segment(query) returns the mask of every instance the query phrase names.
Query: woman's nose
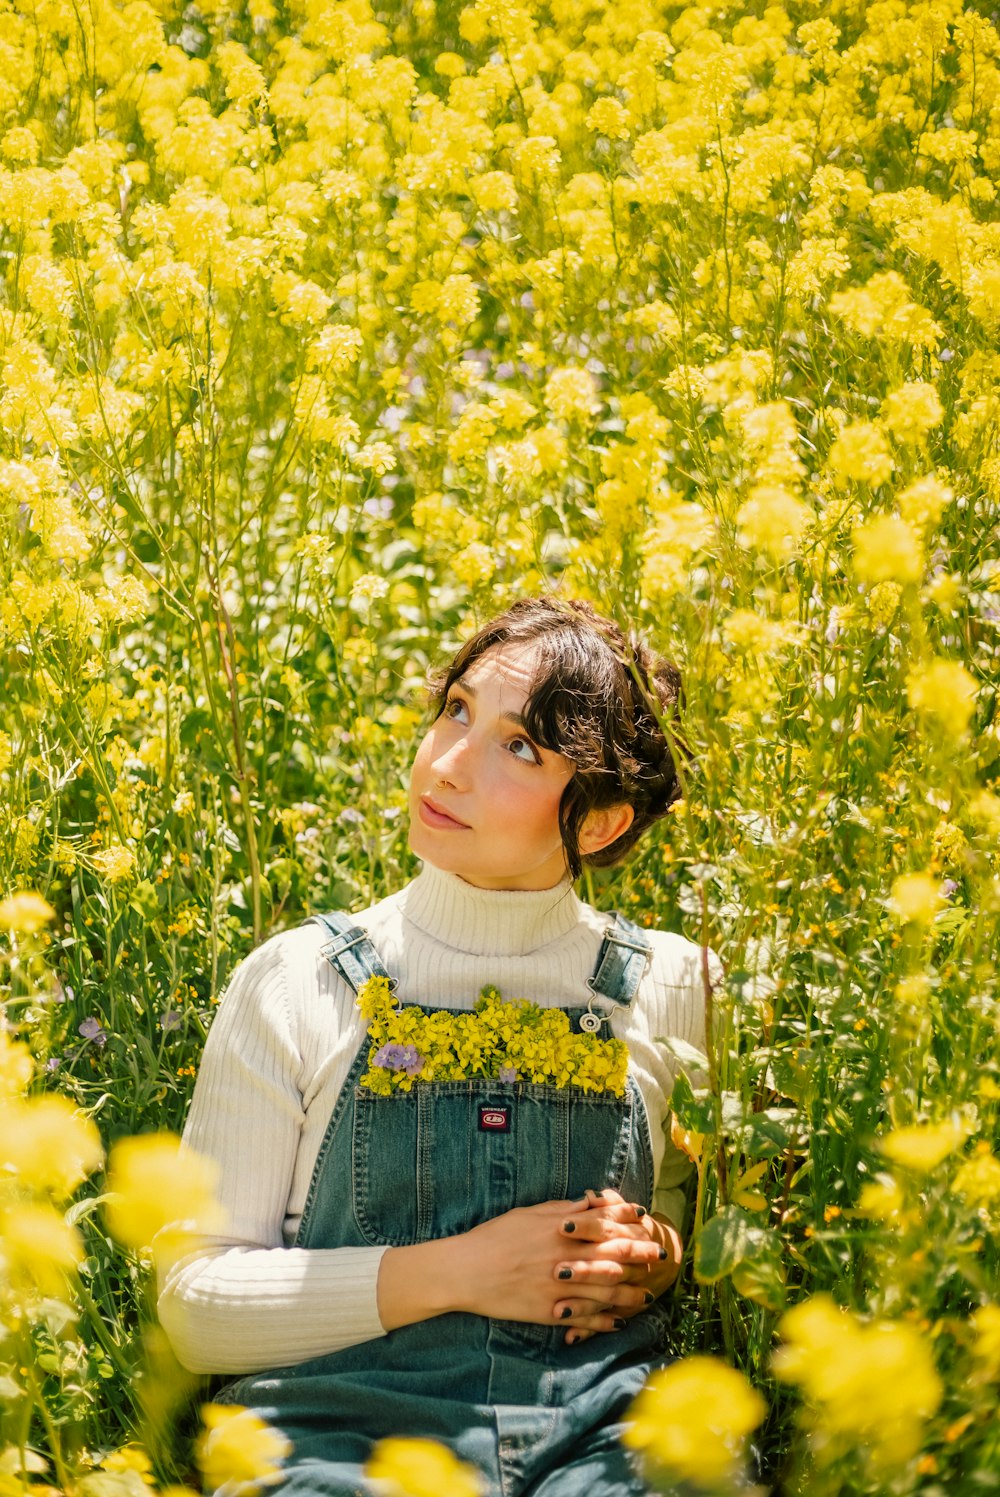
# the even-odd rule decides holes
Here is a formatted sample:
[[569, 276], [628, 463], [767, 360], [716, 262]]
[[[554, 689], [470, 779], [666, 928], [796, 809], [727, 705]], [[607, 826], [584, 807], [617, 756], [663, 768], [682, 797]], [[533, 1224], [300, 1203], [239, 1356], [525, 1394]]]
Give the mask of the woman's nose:
[[459, 788], [467, 784], [471, 767], [472, 749], [467, 735], [462, 735], [440, 749], [432, 758], [432, 770], [437, 779], [446, 781]]

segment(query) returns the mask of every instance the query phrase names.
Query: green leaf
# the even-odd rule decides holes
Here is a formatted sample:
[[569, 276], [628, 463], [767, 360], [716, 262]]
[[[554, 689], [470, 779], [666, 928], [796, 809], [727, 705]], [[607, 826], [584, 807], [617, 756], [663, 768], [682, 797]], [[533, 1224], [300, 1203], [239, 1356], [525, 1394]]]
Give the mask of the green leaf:
[[663, 1045], [672, 1055], [684, 1065], [696, 1070], [707, 1071], [708, 1065], [707, 1056], [700, 1050], [681, 1037], [675, 1036], [657, 1037], [656, 1043]]
[[786, 1287], [782, 1243], [777, 1233], [758, 1227], [760, 1239], [754, 1252], [735, 1265], [732, 1274], [732, 1281], [738, 1292], [746, 1298], [772, 1311], [782, 1310], [786, 1299]]
[[752, 1251], [762, 1229], [756, 1227], [749, 1213], [737, 1206], [726, 1206], [703, 1226], [696, 1241], [694, 1260], [695, 1275], [699, 1282], [712, 1283], [730, 1275], [735, 1267]]
[[677, 1120], [686, 1131], [708, 1136], [714, 1136], [714, 1113], [711, 1094], [706, 1090], [694, 1091], [686, 1074], [682, 1070], [676, 1079], [671, 1093], [670, 1106]]
[[794, 1108], [770, 1108], [757, 1113], [751, 1113], [746, 1120], [746, 1130], [742, 1140], [744, 1153], [750, 1158], [764, 1158], [783, 1153], [800, 1139], [803, 1132], [801, 1114]]

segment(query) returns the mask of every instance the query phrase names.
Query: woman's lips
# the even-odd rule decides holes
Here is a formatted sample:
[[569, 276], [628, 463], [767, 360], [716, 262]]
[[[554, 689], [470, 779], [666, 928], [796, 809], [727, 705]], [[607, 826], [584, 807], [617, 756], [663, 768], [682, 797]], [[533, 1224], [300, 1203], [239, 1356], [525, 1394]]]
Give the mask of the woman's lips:
[[444, 829], [469, 829], [466, 825], [437, 807], [431, 802], [425, 798], [421, 798], [419, 805], [419, 813], [422, 820], [425, 824], [433, 828]]

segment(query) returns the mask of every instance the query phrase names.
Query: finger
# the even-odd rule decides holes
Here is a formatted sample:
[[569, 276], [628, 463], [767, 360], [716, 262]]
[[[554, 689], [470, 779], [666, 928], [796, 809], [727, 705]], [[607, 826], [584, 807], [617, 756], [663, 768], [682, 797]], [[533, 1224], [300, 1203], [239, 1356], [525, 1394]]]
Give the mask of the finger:
[[566, 1214], [559, 1227], [561, 1235], [574, 1236], [581, 1240], [601, 1242], [618, 1235], [633, 1237], [638, 1241], [650, 1241], [649, 1231], [642, 1218], [637, 1218], [632, 1207], [626, 1205], [591, 1209], [584, 1214]]
[[569, 1234], [564, 1251], [573, 1255], [557, 1260], [556, 1275], [565, 1267], [571, 1267], [576, 1261], [585, 1262], [599, 1261], [620, 1263], [637, 1269], [644, 1266], [651, 1267], [665, 1260], [668, 1254], [647, 1236], [620, 1236], [599, 1240], [589, 1240], [575, 1234]]
[[596, 1313], [633, 1314], [647, 1307], [653, 1301], [646, 1291], [632, 1285], [623, 1285], [610, 1289], [606, 1286], [595, 1287], [589, 1295], [584, 1287], [570, 1298], [558, 1299], [553, 1306], [553, 1318], [558, 1321], [571, 1319], [574, 1323], [585, 1321]]
[[591, 1339], [596, 1333], [592, 1330], [576, 1327], [566, 1332], [564, 1339], [566, 1345], [571, 1345]]
[[624, 1283], [638, 1284], [643, 1288], [653, 1268], [653, 1264], [643, 1263], [636, 1265], [613, 1259], [600, 1258], [591, 1260], [568, 1260], [558, 1265], [553, 1273], [555, 1278], [568, 1284], [572, 1281], [573, 1286], [580, 1284], [613, 1286]]
[[586, 1193], [591, 1209], [610, 1208], [609, 1212], [616, 1220], [625, 1221], [639, 1220], [648, 1215], [646, 1208], [639, 1203], [627, 1200], [616, 1191], [608, 1188], [597, 1191], [587, 1189]]
[[559, 1323], [572, 1325], [572, 1329], [568, 1334], [578, 1335], [580, 1331], [590, 1331], [608, 1333], [624, 1329], [627, 1323], [626, 1315], [614, 1308], [604, 1310], [592, 1310], [573, 1319], [571, 1323], [563, 1322]]

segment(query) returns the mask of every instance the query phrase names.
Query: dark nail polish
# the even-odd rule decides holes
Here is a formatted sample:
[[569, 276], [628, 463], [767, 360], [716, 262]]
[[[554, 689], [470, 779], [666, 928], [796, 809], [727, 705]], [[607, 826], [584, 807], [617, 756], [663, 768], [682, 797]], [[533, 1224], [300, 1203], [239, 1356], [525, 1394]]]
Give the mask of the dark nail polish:
[[625, 1319], [621, 1318], [614, 1318], [613, 1325], [616, 1330], [624, 1329], [626, 1325]]
[[659, 1259], [664, 1262], [668, 1257], [668, 1253], [662, 1246], [659, 1250]]
[[572, 1332], [567, 1332], [565, 1339], [566, 1345], [572, 1345], [576, 1344], [578, 1338], [576, 1334]]
[[643, 1218], [647, 1214], [645, 1208], [641, 1206], [635, 1206], [636, 1217], [639, 1219]]
[[563, 1223], [563, 1229], [566, 1233], [570, 1234], [575, 1232], [575, 1223], [571, 1221], [567, 1221]]
[[572, 1278], [573, 1271], [569, 1268], [563, 1268], [558, 1271], [558, 1278], [561, 1280], [568, 1280]]
[[560, 1313], [560, 1318], [563, 1319], [571, 1318], [573, 1312], [571, 1307], [565, 1306]]
[[644, 1293], [644, 1300], [647, 1305], [653, 1303], [656, 1297], [650, 1291], [646, 1290]]

